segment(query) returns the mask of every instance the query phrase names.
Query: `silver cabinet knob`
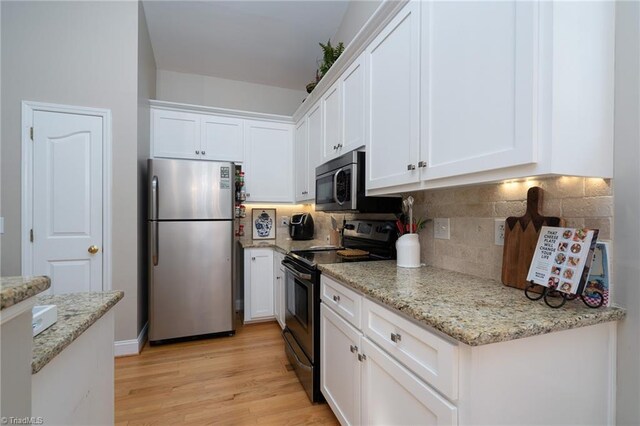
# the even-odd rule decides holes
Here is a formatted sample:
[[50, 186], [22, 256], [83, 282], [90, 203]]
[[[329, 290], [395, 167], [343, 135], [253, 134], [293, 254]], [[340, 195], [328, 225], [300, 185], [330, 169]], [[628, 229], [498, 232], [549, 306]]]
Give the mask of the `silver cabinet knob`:
[[250, 193], [246, 193], [245, 195], [247, 199], [248, 198], [250, 197]]
[[350, 349], [351, 353], [357, 353], [358, 351], [358, 347], [354, 345], [350, 345]]
[[426, 161], [421, 161], [418, 163], [418, 167], [422, 168], [426, 168], [427, 166], [427, 165]]
[[333, 148], [335, 150], [337, 150], [337, 145], [334, 145]]
[[199, 150], [196, 150], [195, 152], [198, 156], [200, 152], [199, 151]]
[[254, 261], [257, 259], [254, 257], [251, 258], [253, 262]]
[[333, 298], [334, 302], [339, 302], [340, 300], [340, 296], [338, 295], [334, 295]]
[[342, 148], [343, 146], [340, 142], [337, 146], [338, 149]]
[[395, 343], [401, 341], [401, 335], [396, 333], [391, 333], [391, 341]]
[[367, 359], [366, 355], [362, 354], [358, 354], [358, 360], [361, 362], [365, 361]]
[[407, 170], [411, 171], [414, 170], [415, 170], [416, 166], [412, 164], [408, 164], [410, 165], [407, 165]]
[[202, 154], [203, 155], [205, 155], [205, 151], [203, 149]]

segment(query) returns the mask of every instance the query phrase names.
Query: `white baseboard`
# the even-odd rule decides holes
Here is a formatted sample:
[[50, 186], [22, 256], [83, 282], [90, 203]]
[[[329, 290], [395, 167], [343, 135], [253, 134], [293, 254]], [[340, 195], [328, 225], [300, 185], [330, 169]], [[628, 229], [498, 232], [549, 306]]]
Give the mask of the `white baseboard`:
[[138, 336], [137, 339], [118, 341], [114, 342], [114, 357], [135, 355], [139, 354], [147, 338], [148, 321], [143, 327]]

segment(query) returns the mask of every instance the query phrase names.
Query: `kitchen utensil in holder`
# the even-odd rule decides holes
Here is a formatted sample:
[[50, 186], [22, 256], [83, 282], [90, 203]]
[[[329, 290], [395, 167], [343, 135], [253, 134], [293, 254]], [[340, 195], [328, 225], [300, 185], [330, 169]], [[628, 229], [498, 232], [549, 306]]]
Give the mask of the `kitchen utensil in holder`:
[[[524, 289], [525, 295], [529, 300], [536, 301], [543, 298], [546, 305], [552, 308], [560, 308], [565, 304], [567, 300], [574, 300], [579, 297], [580, 297], [584, 304], [590, 308], [600, 308], [604, 303], [604, 299], [603, 295], [597, 292], [592, 293], [589, 298], [585, 298], [584, 293], [580, 295], [564, 293], [557, 290], [536, 284], [532, 281], [530, 281], [530, 285]], [[596, 299], [595, 303], [589, 299]], [[540, 290], [540, 294], [536, 292]], [[594, 297], [594, 295], [598, 295], [598, 297]]]
[[397, 266], [405, 268], [417, 268], [421, 266], [420, 259], [420, 244], [418, 234], [413, 233], [409, 234], [405, 234], [398, 238], [396, 242], [397, 260]]

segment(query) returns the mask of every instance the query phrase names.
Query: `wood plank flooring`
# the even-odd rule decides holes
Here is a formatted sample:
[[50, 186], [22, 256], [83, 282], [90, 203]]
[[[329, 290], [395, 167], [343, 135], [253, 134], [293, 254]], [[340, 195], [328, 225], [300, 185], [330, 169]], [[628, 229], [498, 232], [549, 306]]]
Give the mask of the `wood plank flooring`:
[[279, 326], [274, 322], [241, 326], [235, 336], [156, 346], [147, 345], [139, 356], [117, 358], [115, 362], [115, 425], [172, 424], [227, 424], [231, 425], [262, 424], [294, 425], [307, 424], [338, 425], [337, 421], [327, 404], [311, 404], [290, 365], [285, 354]]

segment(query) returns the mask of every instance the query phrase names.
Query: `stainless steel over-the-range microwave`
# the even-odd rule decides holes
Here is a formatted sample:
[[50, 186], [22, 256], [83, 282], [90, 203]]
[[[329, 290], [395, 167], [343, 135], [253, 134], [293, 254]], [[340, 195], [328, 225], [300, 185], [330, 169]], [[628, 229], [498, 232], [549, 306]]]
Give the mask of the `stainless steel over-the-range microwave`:
[[401, 209], [401, 197], [366, 197], [365, 192], [365, 152], [353, 151], [321, 165], [316, 168], [316, 211], [346, 211], [366, 213], [398, 213]]

